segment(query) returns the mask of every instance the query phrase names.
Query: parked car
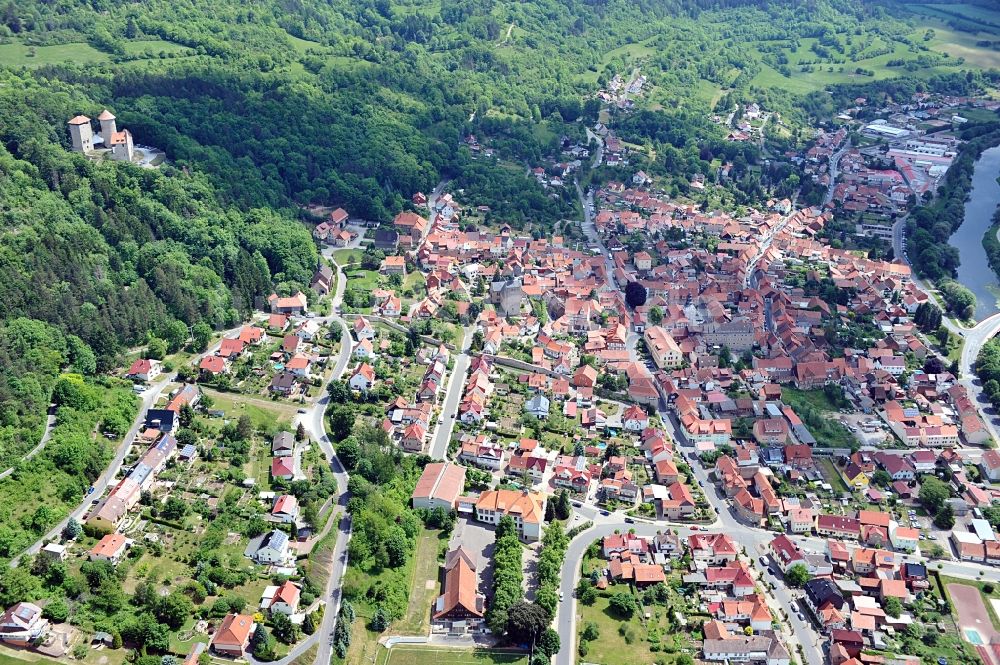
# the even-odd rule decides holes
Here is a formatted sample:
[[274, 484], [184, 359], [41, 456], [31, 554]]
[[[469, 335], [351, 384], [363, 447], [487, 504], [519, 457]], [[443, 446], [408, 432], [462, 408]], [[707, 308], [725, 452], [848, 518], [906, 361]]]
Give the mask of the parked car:
[[758, 558], [761, 566], [766, 568], [768, 566], [766, 557], [762, 556]]
[[635, 520], [634, 519], [630, 517], [626, 517], [624, 520], [625, 523], [630, 524], [634, 524], [635, 522]]

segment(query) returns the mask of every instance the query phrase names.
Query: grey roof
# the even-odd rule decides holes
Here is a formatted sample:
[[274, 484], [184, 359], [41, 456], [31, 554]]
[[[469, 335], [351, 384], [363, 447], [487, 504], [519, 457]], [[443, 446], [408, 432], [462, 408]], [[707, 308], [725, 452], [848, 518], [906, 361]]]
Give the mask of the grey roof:
[[294, 446], [294, 436], [289, 432], [283, 431], [278, 433], [273, 437], [272, 444], [272, 450], [283, 449], [292, 449]]
[[704, 641], [703, 650], [706, 654], [711, 653], [731, 653], [735, 654], [768, 653], [773, 643], [777, 641], [765, 636], [735, 636], [724, 639], [712, 639]]
[[834, 583], [828, 579], [824, 578], [817, 578], [807, 581], [804, 587], [804, 591], [814, 606], [819, 607], [827, 602], [831, 602], [837, 609], [841, 609], [844, 604], [844, 599]]
[[288, 535], [282, 531], [274, 530], [267, 534], [261, 542], [258, 550], [268, 547], [271, 547], [275, 549], [280, 549], [287, 546], [288, 542]]
[[525, 409], [534, 412], [548, 412], [549, 410], [550, 402], [548, 398], [540, 393], [538, 393], [525, 403]]

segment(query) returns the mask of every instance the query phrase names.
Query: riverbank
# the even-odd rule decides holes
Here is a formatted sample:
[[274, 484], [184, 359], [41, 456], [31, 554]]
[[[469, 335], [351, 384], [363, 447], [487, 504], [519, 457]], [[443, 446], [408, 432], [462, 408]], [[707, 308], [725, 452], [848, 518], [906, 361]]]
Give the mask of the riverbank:
[[982, 241], [982, 245], [987, 257], [987, 261], [990, 267], [994, 272], [998, 279], [1000, 279], [1000, 206], [998, 206], [993, 216], [992, 223], [983, 236]]
[[949, 243], [958, 250], [960, 261], [957, 271], [957, 281], [970, 290], [976, 297], [974, 319], [980, 321], [1000, 311], [1000, 276], [1000, 243], [996, 236], [997, 209], [1000, 204], [1000, 187], [995, 176], [1000, 170], [1000, 145], [983, 150], [976, 162], [971, 177], [968, 181], [968, 193], [965, 198], [961, 224], [949, 239]]

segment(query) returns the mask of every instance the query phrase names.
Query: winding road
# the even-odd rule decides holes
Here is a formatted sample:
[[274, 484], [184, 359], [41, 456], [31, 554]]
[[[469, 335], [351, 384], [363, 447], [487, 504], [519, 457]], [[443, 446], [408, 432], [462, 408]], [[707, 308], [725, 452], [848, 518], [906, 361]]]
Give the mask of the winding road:
[[[342, 599], [341, 583], [348, 564], [347, 550], [352, 531], [351, 516], [345, 511], [348, 499], [348, 474], [336, 456], [333, 444], [326, 431], [325, 422], [325, 411], [331, 400], [327, 388], [332, 380], [338, 379], [343, 375], [351, 359], [352, 341], [348, 325], [338, 314], [346, 286], [346, 278], [339, 264], [333, 261], [337, 274], [337, 285], [331, 299], [333, 315], [316, 318], [316, 321], [341, 329], [341, 349], [336, 365], [321, 388], [318, 398], [305, 412], [297, 417], [297, 424], [302, 424], [308, 435], [317, 443], [329, 462], [338, 485], [338, 497], [331, 520], [337, 520], [337, 536], [333, 551], [332, 566], [322, 597], [326, 605], [321, 623], [313, 634], [306, 637], [295, 645], [284, 658], [274, 661], [269, 661], [269, 665], [288, 665], [305, 654], [312, 646], [317, 645], [316, 665], [328, 665], [334, 644], [333, 635]], [[255, 665], [265, 665], [250, 654], [246, 654], [247, 661]]]

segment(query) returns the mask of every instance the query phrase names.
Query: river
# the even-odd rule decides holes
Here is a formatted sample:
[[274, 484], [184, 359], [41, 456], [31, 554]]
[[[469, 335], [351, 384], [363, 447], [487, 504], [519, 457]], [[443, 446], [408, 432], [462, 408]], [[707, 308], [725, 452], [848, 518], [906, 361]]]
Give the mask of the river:
[[961, 264], [958, 269], [958, 281], [972, 291], [977, 299], [975, 319], [980, 321], [1000, 311], [1000, 286], [997, 276], [988, 264], [982, 241], [985, 232], [991, 225], [993, 215], [1000, 203], [1000, 184], [996, 181], [1000, 172], [1000, 145], [984, 151], [975, 166], [969, 200], [966, 204], [962, 224], [949, 240], [950, 244], [959, 250]]

